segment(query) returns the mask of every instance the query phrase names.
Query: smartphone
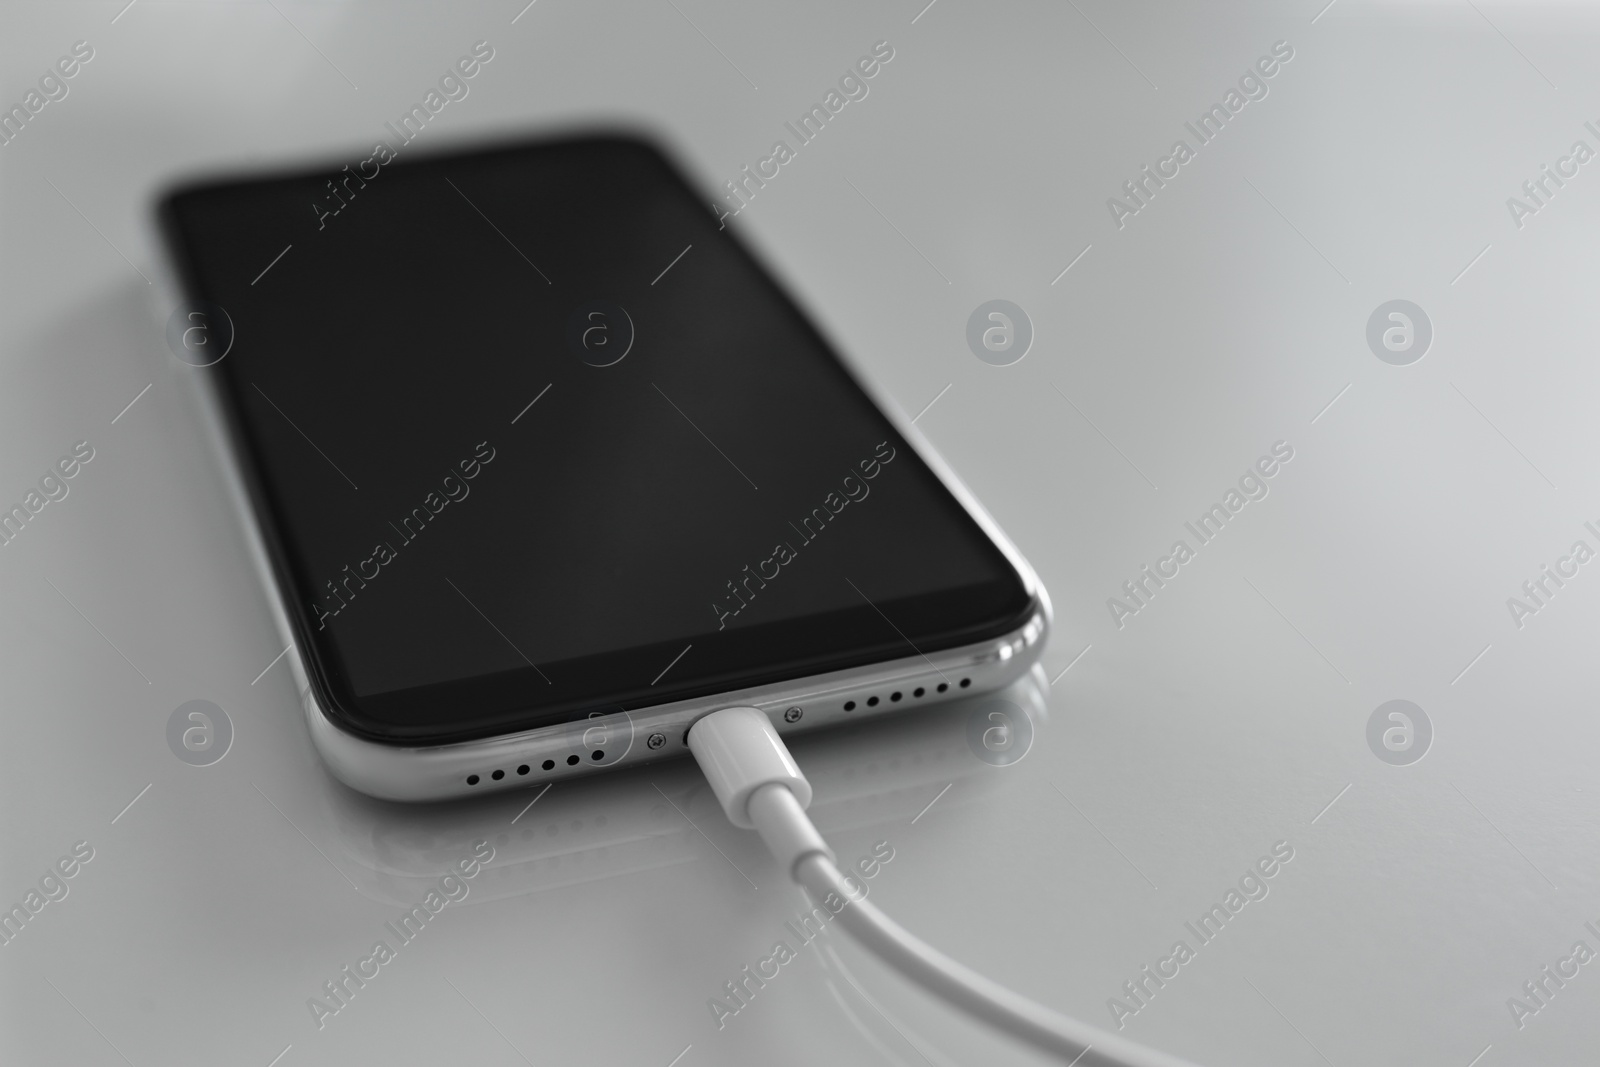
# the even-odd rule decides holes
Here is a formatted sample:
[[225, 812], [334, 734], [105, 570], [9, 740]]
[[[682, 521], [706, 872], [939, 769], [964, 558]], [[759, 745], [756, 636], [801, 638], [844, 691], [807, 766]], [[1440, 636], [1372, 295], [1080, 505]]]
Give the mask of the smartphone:
[[315, 746], [335, 776], [358, 791], [393, 800], [431, 800], [530, 785], [686, 753], [687, 730], [699, 716], [734, 704], [762, 709], [781, 733], [839, 723], [1005, 686], [1028, 672], [1049, 634], [1049, 601], [1028, 564], [911, 426], [862, 381], [661, 147], [640, 134], [606, 132], [428, 155], [400, 144], [319, 168], [191, 183], [163, 197], [158, 211], [181, 296], [166, 331], [175, 356], [191, 366], [279, 618]]

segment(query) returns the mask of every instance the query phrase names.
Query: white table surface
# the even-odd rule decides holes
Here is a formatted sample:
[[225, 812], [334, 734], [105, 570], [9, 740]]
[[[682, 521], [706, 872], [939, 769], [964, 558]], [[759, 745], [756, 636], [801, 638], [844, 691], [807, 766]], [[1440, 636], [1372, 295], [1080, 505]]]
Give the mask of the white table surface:
[[[799, 744], [824, 828], [843, 858], [894, 849], [870, 888], [889, 913], [972, 966], [1056, 1008], [1109, 1026], [1108, 998], [1160, 957], [1278, 841], [1294, 858], [1131, 1019], [1123, 1033], [1210, 1064], [1576, 1065], [1600, 1059], [1600, 963], [1584, 966], [1520, 1026], [1506, 1002], [1600, 927], [1595, 634], [1600, 622], [1600, 563], [1589, 563], [1519, 628], [1506, 603], [1600, 521], [1594, 299], [1600, 161], [1587, 164], [1519, 227], [1505, 202], [1600, 124], [1600, 12], [1575, 3], [1323, 1], [1218, 5], [823, 3], [774, 10], [718, 1], [414, 3], [7, 2], [0, 12], [0, 101], [10, 105], [79, 39], [96, 55], [0, 156], [0, 500], [10, 506], [77, 440], [96, 456], [0, 555], [0, 902], [10, 908], [80, 840], [94, 855], [0, 952], [0, 1062], [31, 1065], [602, 1064], [1027, 1064], [1039, 1059], [959, 1018], [828, 932], [719, 1029], [706, 1001], [767, 953], [803, 904], [753, 836], [726, 825], [688, 762], [522, 794], [428, 809], [372, 803], [331, 782], [311, 748], [268, 613], [177, 361], [165, 347], [149, 206], [172, 178], [224, 165], [274, 164], [366, 147], [478, 39], [497, 56], [424, 136], [462, 142], [599, 117], [657, 125], [714, 185], [752, 163], [877, 40], [896, 56], [735, 222], [769, 253], [808, 306], [909, 414], [931, 438], [1035, 564], [1055, 600], [1056, 626], [1032, 751], [1007, 768], [978, 761], [966, 741], [968, 706]], [[306, 1004], [481, 837], [497, 858], [320, 1030]], [[1270, 486], [1120, 629], [1105, 604], [1279, 440], [1295, 449]], [[1123, 228], [1105, 204], [1280, 39], [1295, 58]], [[1037, 331], [1026, 359], [1005, 368], [979, 362], [964, 340], [967, 315], [992, 297], [1019, 303]], [[194, 698], [223, 706], [236, 735], [219, 763], [187, 766], [167, 748], [168, 716]], [[1392, 298], [1421, 305], [1435, 334], [1421, 361], [1391, 366], [1367, 347], [1367, 317]], [[1367, 719], [1394, 698], [1421, 706], [1435, 734], [1422, 761], [1391, 766], [1368, 748]]]

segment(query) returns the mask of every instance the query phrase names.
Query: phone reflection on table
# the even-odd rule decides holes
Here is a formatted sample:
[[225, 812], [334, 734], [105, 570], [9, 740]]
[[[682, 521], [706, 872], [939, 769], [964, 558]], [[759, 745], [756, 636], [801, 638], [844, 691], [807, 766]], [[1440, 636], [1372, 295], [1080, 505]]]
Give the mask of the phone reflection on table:
[[[332, 859], [364, 895], [391, 905], [411, 905], [449, 867], [486, 839], [495, 850], [463, 904], [521, 896], [683, 864], [720, 861], [705, 831], [718, 835], [725, 820], [717, 801], [691, 760], [685, 759], [473, 800], [426, 805], [389, 803], [362, 796], [323, 775], [323, 809], [337, 852]], [[1002, 783], [996, 770], [1022, 759], [1047, 720], [1047, 686], [1041, 666], [1002, 690], [929, 707], [912, 714], [887, 715], [844, 729], [825, 729], [791, 736], [791, 748], [815, 790], [809, 814], [824, 835], [909, 822], [919, 814], [943, 787], [970, 779], [977, 788], [964, 788], [942, 803], [966, 803]]]

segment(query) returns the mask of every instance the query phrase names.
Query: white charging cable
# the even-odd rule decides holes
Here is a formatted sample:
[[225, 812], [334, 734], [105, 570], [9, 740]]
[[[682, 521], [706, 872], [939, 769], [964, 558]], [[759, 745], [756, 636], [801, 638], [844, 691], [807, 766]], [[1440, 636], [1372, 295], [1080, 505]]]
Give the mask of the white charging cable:
[[831, 896], [845, 902], [836, 916], [861, 944], [906, 977], [956, 1007], [1031, 1046], [1079, 1067], [1195, 1067], [1189, 1061], [1147, 1048], [1034, 1003], [949, 958], [910, 934], [852, 888], [836, 865], [835, 856], [805, 813], [813, 790], [764, 713], [755, 708], [737, 707], [717, 711], [698, 720], [689, 731], [688, 744], [730, 821], [739, 827], [757, 830], [776, 860], [820, 905]]

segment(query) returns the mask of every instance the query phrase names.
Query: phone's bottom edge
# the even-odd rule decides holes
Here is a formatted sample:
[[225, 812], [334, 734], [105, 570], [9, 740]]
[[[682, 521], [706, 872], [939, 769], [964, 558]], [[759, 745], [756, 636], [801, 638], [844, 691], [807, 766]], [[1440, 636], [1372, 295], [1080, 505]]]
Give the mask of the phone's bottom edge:
[[466, 742], [416, 747], [387, 745], [360, 738], [339, 727], [323, 712], [301, 670], [295, 672], [313, 743], [333, 775], [356, 791], [381, 799], [410, 802], [435, 801], [529, 787], [687, 754], [687, 733], [697, 719], [721, 708], [750, 705], [766, 713], [781, 734], [805, 731], [1001, 689], [1022, 677], [1041, 656], [1050, 628], [1050, 607], [1042, 592], [1034, 611], [1022, 625], [1002, 637], [926, 655], [920, 654], [839, 671]]

